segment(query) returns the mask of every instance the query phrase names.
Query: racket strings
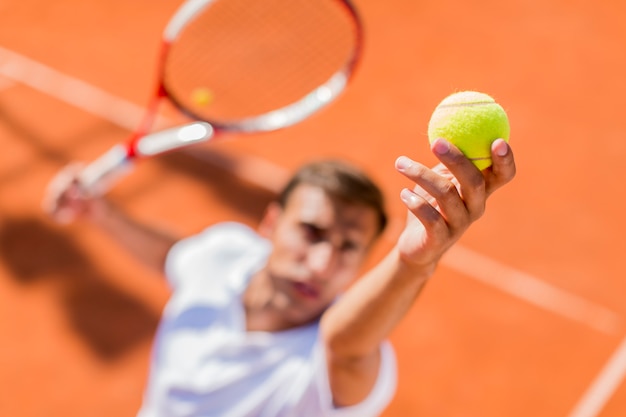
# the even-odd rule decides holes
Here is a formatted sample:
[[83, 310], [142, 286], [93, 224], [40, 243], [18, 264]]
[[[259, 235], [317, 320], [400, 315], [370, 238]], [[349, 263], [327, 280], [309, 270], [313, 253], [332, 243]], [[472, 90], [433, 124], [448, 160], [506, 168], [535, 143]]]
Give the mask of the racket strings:
[[343, 3], [336, 0], [216, 0], [203, 12], [190, 21], [170, 48], [164, 72], [164, 85], [176, 103], [201, 119], [226, 123], [268, 113], [297, 101], [324, 83], [334, 74], [350, 67], [358, 42], [356, 24]]

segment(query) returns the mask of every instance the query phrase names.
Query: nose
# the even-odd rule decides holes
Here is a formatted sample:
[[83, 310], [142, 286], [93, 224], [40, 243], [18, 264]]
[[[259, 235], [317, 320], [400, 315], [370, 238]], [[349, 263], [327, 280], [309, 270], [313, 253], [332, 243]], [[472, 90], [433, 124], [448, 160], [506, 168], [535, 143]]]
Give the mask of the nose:
[[307, 255], [307, 263], [310, 270], [316, 278], [328, 278], [332, 273], [337, 261], [337, 253], [331, 242], [319, 242], [309, 248], [309, 252]]

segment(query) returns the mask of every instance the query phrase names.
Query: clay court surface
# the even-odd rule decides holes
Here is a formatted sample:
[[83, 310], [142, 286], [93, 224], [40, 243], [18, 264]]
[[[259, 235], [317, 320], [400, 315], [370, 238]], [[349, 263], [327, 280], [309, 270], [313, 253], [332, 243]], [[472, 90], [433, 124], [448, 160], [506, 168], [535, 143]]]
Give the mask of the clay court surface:
[[[232, 137], [218, 143], [144, 162], [112, 192], [113, 199], [141, 218], [181, 233], [191, 233], [214, 221], [235, 219], [254, 225], [268, 200], [290, 170], [313, 157], [344, 157], [365, 167], [384, 186], [394, 222], [374, 254], [380, 256], [398, 234], [404, 214], [398, 195], [407, 182], [392, 169], [395, 158], [402, 154], [433, 164], [424, 133], [431, 111], [442, 98], [455, 90], [476, 89], [494, 95], [509, 113], [519, 176], [490, 200], [487, 213], [445, 259], [420, 299], [391, 337], [400, 361], [399, 390], [385, 417], [623, 417], [626, 413], [626, 200], [624, 196], [626, 61], [626, 3], [622, 1], [572, 2], [553, 0], [456, 1], [356, 0], [366, 27], [365, 55], [354, 82], [338, 102], [298, 126], [271, 134]], [[102, 236], [80, 223], [63, 228], [48, 221], [39, 208], [46, 182], [69, 160], [90, 160], [126, 137], [151, 93], [160, 31], [179, 0], [3, 0], [0, 4], [0, 388], [0, 417], [88, 417], [133, 416], [139, 405], [146, 376], [151, 342], [168, 291], [159, 276], [144, 270]]]

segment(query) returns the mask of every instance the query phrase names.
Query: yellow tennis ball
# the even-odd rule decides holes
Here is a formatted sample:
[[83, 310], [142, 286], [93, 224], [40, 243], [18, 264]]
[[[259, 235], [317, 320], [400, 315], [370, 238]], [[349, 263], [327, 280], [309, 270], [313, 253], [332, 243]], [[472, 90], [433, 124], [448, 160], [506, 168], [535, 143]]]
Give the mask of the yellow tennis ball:
[[430, 119], [428, 127], [428, 135], [431, 145], [437, 138], [444, 138], [460, 149], [481, 171], [492, 164], [491, 155], [491, 143], [499, 138], [509, 141], [510, 127], [506, 112], [493, 98], [486, 94], [472, 91], [465, 91], [452, 94], [447, 97], [438, 105]]
[[192, 93], [192, 100], [196, 105], [203, 106], [207, 106], [213, 101], [214, 97], [213, 93], [210, 89], [204, 88], [195, 88]]

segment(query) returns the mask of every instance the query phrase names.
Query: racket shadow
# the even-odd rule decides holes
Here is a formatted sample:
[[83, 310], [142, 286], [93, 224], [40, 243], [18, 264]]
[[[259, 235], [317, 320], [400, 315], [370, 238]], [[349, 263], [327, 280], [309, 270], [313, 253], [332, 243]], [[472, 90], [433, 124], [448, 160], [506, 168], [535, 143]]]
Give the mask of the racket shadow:
[[106, 275], [99, 271], [75, 241], [65, 233], [55, 230], [37, 218], [5, 218], [0, 236], [0, 260], [6, 267], [14, 281], [26, 287], [40, 287], [40, 283], [47, 286], [46, 295], [53, 298], [53, 304], [62, 309], [75, 332], [101, 360], [114, 360], [138, 344], [152, 337], [159, 321], [159, 316], [130, 295], [112, 285]]
[[[237, 165], [241, 163], [236, 157], [217, 152], [207, 148], [194, 147], [187, 152], [173, 152], [156, 159], [166, 172], [178, 172], [193, 181], [200, 182], [212, 196], [217, 195], [220, 201], [231, 207], [233, 211], [254, 221], [261, 219], [268, 204], [277, 197], [276, 186], [247, 180], [244, 176], [237, 174]], [[282, 179], [268, 178], [267, 181], [277, 181], [282, 184]]]
[[[84, 144], [86, 138], [95, 141], [111, 141], [111, 137], [120, 136], [124, 130], [106, 121], [98, 121], [87, 125], [79, 129], [73, 129], [72, 134], [62, 138], [56, 138], [51, 134], [41, 129], [39, 125], [34, 123], [15, 112], [10, 104], [0, 100], [0, 125], [11, 134], [7, 136], [29, 147], [33, 156], [22, 163], [0, 172], [0, 185], [14, 181], [25, 176], [31, 175], [33, 169], [40, 165], [42, 161], [50, 162], [60, 167], [72, 161], [72, 152]], [[60, 129], [61, 124], [55, 125], [56, 129]]]

